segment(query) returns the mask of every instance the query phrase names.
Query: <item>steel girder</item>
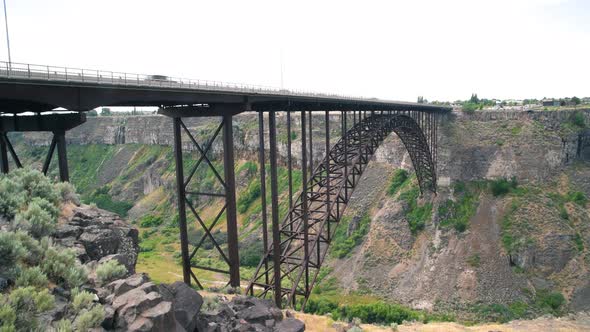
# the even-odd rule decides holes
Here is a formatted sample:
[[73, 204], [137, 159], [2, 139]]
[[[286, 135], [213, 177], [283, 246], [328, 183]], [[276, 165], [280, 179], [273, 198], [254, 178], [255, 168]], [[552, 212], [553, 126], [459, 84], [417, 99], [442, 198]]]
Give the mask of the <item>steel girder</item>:
[[[284, 299], [290, 306], [295, 307], [297, 295], [303, 297], [302, 307], [304, 306], [316, 281], [330, 243], [352, 193], [373, 154], [390, 133], [394, 132], [400, 137], [410, 156], [422, 191], [429, 190], [435, 192], [436, 188], [435, 154], [436, 138], [436, 120], [433, 114], [417, 112], [389, 112], [371, 112], [371, 115], [362, 119], [359, 112], [359, 121], [354, 117], [354, 124], [333, 147], [329, 148], [329, 128], [328, 113], [326, 113], [326, 150], [330, 152], [316, 167], [309, 180], [305, 181], [301, 192], [281, 224], [276, 238], [264, 254], [246, 290], [249, 294], [254, 294], [254, 290], [260, 290], [258, 296], [265, 297], [273, 292], [276, 304], [281, 306]], [[305, 142], [305, 126], [302, 126], [302, 141]], [[302, 124], [305, 124], [305, 112], [302, 112]], [[347, 128], [345, 115], [343, 120], [343, 128]]]

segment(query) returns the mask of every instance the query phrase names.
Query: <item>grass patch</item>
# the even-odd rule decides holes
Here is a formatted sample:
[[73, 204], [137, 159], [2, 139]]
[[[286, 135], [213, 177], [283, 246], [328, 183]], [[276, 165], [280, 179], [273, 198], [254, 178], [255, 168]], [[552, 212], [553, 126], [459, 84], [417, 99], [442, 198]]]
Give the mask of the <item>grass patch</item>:
[[407, 181], [409, 177], [408, 173], [406, 170], [402, 169], [397, 169], [394, 173], [393, 177], [391, 179], [390, 184], [387, 190], [387, 195], [391, 196], [395, 195], [398, 191]]
[[260, 198], [261, 192], [261, 185], [260, 180], [256, 179], [250, 183], [246, 189], [239, 196], [237, 203], [237, 207], [238, 213], [244, 214], [249, 208], [256, 200]]
[[141, 227], [155, 227], [160, 226], [163, 222], [163, 220], [161, 216], [150, 215], [146, 215], [141, 218], [139, 223]]
[[481, 260], [479, 253], [477, 253], [472, 255], [467, 258], [467, 263], [472, 267], [476, 268], [480, 266]]
[[560, 293], [547, 290], [539, 290], [535, 295], [529, 294], [530, 298], [526, 301], [517, 301], [507, 305], [503, 304], [482, 304], [473, 306], [471, 310], [474, 312], [480, 321], [492, 321], [504, 323], [517, 319], [528, 319], [547, 314], [557, 316], [563, 315], [564, 311], [565, 297]]
[[130, 202], [120, 201], [113, 200], [109, 192], [109, 186], [104, 186], [97, 189], [91, 194], [82, 198], [87, 203], [95, 203], [97, 207], [109, 211], [116, 213], [122, 217], [126, 217], [128, 212], [133, 206]]
[[453, 227], [456, 231], [461, 232], [465, 231], [468, 227], [470, 219], [472, 218], [476, 211], [479, 198], [479, 193], [476, 193], [468, 188], [463, 182], [457, 182], [455, 185], [455, 190], [456, 200], [447, 200], [439, 205], [438, 212], [441, 227]]
[[366, 211], [360, 218], [356, 227], [352, 234], [348, 235], [348, 225], [351, 223], [350, 218], [343, 218], [343, 225], [339, 225], [332, 240], [331, 252], [330, 253], [332, 257], [343, 258], [349, 255], [355, 247], [362, 243], [363, 238], [365, 237], [369, 230], [369, 225], [371, 220], [368, 213]]
[[333, 320], [352, 321], [353, 318], [360, 319], [361, 323], [387, 325], [394, 323], [400, 324], [405, 321], [419, 321], [425, 323], [433, 321], [454, 321], [454, 317], [450, 315], [432, 314], [418, 310], [414, 310], [398, 304], [390, 303], [372, 299], [369, 303], [349, 303], [341, 298], [322, 297], [311, 297], [306, 306], [304, 312], [309, 313], [323, 315], [330, 314]]
[[419, 187], [415, 184], [413, 182], [409, 189], [405, 191], [400, 194], [400, 200], [406, 202], [407, 206], [405, 213], [411, 232], [415, 235], [420, 231], [424, 229], [426, 222], [431, 218], [432, 214], [432, 203], [426, 203], [420, 206], [418, 203], [418, 198], [420, 194]]
[[510, 180], [508, 180], [504, 178], [493, 180], [490, 183], [490, 187], [492, 194], [496, 197], [505, 195], [516, 189], [518, 187], [518, 183], [515, 177], [514, 177]]

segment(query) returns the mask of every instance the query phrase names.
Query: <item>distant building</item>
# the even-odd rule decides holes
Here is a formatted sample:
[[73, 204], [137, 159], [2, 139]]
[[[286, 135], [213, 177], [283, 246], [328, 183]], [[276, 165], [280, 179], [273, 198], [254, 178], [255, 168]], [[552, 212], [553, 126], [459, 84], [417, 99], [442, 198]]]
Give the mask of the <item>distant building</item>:
[[544, 99], [542, 100], [542, 104], [544, 107], [555, 106], [560, 106], [560, 102], [559, 100], [551, 99]]

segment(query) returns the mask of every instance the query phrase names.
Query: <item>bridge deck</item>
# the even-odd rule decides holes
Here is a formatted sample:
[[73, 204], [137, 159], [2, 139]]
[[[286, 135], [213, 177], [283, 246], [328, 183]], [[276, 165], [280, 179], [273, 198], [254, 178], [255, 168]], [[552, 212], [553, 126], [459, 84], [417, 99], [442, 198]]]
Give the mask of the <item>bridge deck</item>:
[[301, 91], [288, 90], [266, 86], [252, 85], [139, 74], [27, 64], [0, 62], [0, 113], [18, 113], [28, 111], [41, 111], [61, 107], [72, 110], [85, 111], [101, 106], [163, 106], [205, 104], [238, 104], [254, 110], [281, 107], [288, 105], [311, 110], [394, 110], [447, 111], [448, 107], [414, 103]]

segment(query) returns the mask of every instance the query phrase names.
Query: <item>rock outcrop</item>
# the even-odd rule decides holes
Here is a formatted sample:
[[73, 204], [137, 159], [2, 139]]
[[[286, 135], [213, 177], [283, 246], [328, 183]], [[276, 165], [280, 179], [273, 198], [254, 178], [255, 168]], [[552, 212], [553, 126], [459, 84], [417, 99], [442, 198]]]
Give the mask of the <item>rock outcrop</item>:
[[62, 246], [75, 249], [79, 260], [84, 264], [94, 261], [98, 262], [115, 259], [125, 266], [130, 274], [135, 273], [135, 266], [139, 250], [138, 241], [138, 230], [121, 219], [118, 215], [104, 210], [83, 205], [73, 208], [71, 215], [62, 219], [54, 234], [54, 239], [56, 243]]
[[157, 285], [151, 281], [146, 274], [135, 274], [127, 278], [113, 281], [104, 288], [97, 289], [100, 300], [104, 305], [107, 314], [102, 326], [107, 330], [124, 331], [194, 331], [197, 324], [197, 317], [203, 301], [201, 296], [187, 285], [181, 282]]
[[[302, 322], [293, 318], [284, 319], [281, 311], [269, 301], [239, 296], [213, 310], [202, 312], [203, 299], [200, 294], [183, 282], [156, 285], [145, 273], [135, 274], [135, 266], [138, 254], [138, 231], [114, 214], [100, 209], [84, 206], [74, 207], [68, 217], [63, 217], [54, 234], [54, 241], [61, 246], [75, 249], [79, 260], [88, 267], [90, 274], [90, 284], [83, 286], [85, 290], [95, 293], [105, 312], [105, 318], [101, 327], [108, 331], [154, 332], [167, 331], [185, 332], [202, 331], [274, 331], [297, 332], [304, 331], [304, 326]], [[98, 264], [114, 259], [123, 265], [128, 269], [128, 277], [110, 282], [105, 287], [95, 283], [92, 272]], [[62, 318], [67, 311], [67, 298], [71, 295], [57, 286], [53, 291], [56, 296], [56, 307], [45, 318], [46, 322], [56, 321]], [[4, 286], [0, 279], [0, 287]]]
[[198, 318], [197, 330], [204, 332], [233, 331], [290, 332], [301, 332], [305, 330], [305, 326], [303, 322], [291, 317], [284, 318], [281, 310], [276, 307], [270, 300], [266, 300], [243, 296], [236, 296], [229, 300], [221, 295], [212, 299], [210, 303], [204, 307]]

